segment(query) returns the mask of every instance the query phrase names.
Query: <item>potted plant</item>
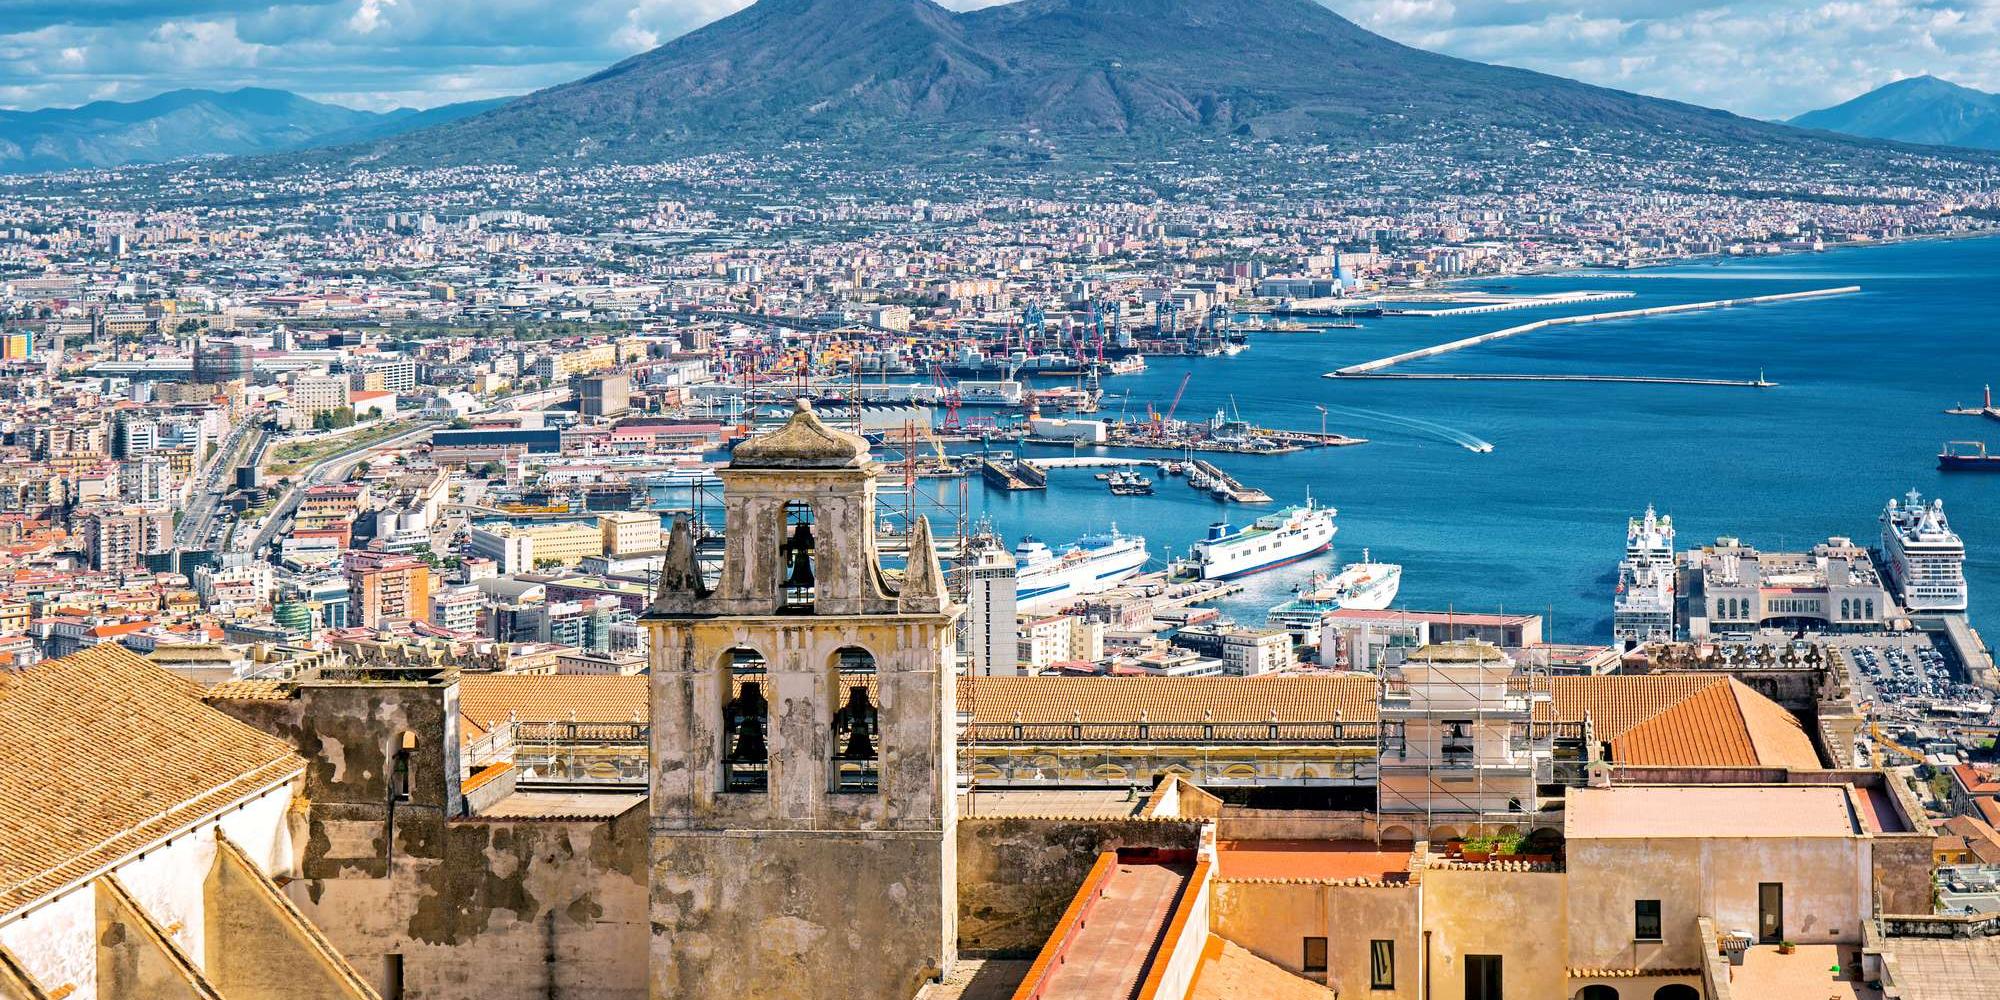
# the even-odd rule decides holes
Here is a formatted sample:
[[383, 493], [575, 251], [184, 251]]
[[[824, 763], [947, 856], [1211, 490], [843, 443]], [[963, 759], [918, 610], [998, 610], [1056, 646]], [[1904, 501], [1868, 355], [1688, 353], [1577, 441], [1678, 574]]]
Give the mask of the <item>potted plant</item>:
[[1789, 940], [1781, 940], [1778, 945], [1778, 950], [1780, 954], [1788, 955], [1793, 954], [1796, 950], [1796, 944]]

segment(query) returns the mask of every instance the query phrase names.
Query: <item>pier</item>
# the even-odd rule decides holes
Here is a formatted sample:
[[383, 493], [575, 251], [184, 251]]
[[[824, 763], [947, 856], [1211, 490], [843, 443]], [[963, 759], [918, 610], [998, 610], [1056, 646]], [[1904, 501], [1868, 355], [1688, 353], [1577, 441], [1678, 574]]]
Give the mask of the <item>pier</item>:
[[1767, 379], [1741, 380], [1694, 377], [1563, 374], [1400, 373], [1379, 371], [1349, 374], [1333, 373], [1325, 377], [1364, 379], [1399, 380], [1475, 381], [1595, 382], [1769, 388], [1777, 387], [1779, 383]]
[[1187, 479], [1191, 487], [1208, 493], [1215, 498], [1238, 503], [1269, 503], [1272, 498], [1262, 490], [1246, 486], [1208, 461], [1198, 459], [1193, 461]]
[[[1660, 316], [1749, 305], [1821, 298], [1860, 292], [1860, 285], [1829, 288], [1751, 297], [1709, 301], [1546, 319], [1344, 367], [1328, 373], [1327, 377], [1414, 377], [1405, 375], [1387, 375], [1386, 369], [1413, 361], [1440, 356], [1468, 348], [1552, 327]], [[1629, 381], [1668, 384], [1727, 385], [1767, 387], [1773, 384], [1763, 379], [1740, 381], [1658, 377], [1571, 376], [1517, 376], [1508, 380], [1557, 381]], [[1468, 380], [1496, 378], [1492, 376], [1441, 376]]]
[[1574, 291], [1515, 298], [1433, 309], [1388, 308], [1385, 315], [1416, 317], [1442, 317], [1481, 314], [1586, 302], [1632, 298], [1637, 294], [1629, 291]]

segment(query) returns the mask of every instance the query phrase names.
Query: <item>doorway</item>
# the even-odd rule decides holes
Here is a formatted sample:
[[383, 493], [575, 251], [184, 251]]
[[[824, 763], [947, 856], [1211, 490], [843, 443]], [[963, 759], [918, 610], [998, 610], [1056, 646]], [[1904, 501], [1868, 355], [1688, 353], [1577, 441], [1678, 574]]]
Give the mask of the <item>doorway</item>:
[[1782, 883], [1760, 883], [1758, 889], [1758, 943], [1774, 944], [1784, 941], [1783, 896]]
[[1466, 955], [1465, 960], [1465, 1000], [1502, 1000], [1501, 955]]

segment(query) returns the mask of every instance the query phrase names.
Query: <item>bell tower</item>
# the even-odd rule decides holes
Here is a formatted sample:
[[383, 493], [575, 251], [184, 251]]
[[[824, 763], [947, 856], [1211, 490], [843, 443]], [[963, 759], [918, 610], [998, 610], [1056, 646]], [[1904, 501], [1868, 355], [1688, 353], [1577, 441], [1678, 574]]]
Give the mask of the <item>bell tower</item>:
[[901, 1000], [951, 965], [956, 947], [955, 767], [955, 681], [948, 657], [958, 610], [948, 600], [927, 522], [916, 522], [901, 579], [882, 570], [875, 532], [876, 465], [864, 439], [827, 427], [803, 400], [786, 425], [742, 443], [721, 475], [725, 492], [726, 540], [719, 577], [704, 577], [687, 523], [677, 521], [670, 535], [658, 595], [643, 619], [650, 635], [653, 778], [651, 793], [651, 995], [658, 1000], [737, 1000], [753, 996], [816, 1000]]

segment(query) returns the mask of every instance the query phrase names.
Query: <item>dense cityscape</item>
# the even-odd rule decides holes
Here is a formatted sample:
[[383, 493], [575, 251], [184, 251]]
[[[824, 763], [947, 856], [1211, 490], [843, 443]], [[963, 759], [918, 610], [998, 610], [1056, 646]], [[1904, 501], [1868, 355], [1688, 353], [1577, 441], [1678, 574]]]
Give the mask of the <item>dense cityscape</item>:
[[[1338, 459], [1399, 446], [1427, 492], [1493, 492], [1492, 518], [1565, 516], [1561, 483], [1526, 504], [1468, 463], [1508, 448], [1449, 421], [1450, 407], [1356, 408], [1334, 386], [1640, 387], [1715, 413], [1789, 398], [1791, 371], [1567, 369], [1557, 327], [1652, 347], [1727, 316], [1882, 311], [1865, 253], [1992, 245], [2000, 236], [2000, 158], [1958, 147], [1850, 140], [1777, 127], [1429, 120], [1407, 111], [1401, 126], [1310, 139], [1242, 127], [1153, 142], [1137, 128], [1097, 144], [1027, 126], [964, 138], [919, 115], [896, 142], [762, 141], [546, 163], [367, 147], [0, 175], [0, 999], [790, 998], [1056, 1000], [1394, 997], [1925, 1000], [2000, 996], [2000, 682], [1980, 617], [1990, 509], [1969, 473], [2000, 467], [1979, 441], [1947, 442], [1927, 494], [1854, 463], [1840, 473], [1872, 506], [1847, 510], [1806, 479], [1780, 499], [1791, 535], [1684, 537], [1675, 527], [1748, 516], [1644, 481], [1617, 491], [1618, 520], [1565, 525], [1605, 545], [1564, 577], [1504, 593], [1379, 529], [1396, 495]], [[1724, 481], [1766, 411], [1745, 409], [1744, 427], [1662, 478]], [[1976, 328], [1989, 281], [1977, 265], [1940, 322]], [[1948, 411], [1963, 438], [2000, 414], [1988, 394]], [[1495, 367], [1460, 362], [1503, 343], [1538, 347]], [[1551, 621], [1579, 580], [1594, 613]], [[1276, 359], [1277, 380], [1227, 366], [1241, 354]], [[1801, 259], [1847, 262], [1793, 273], [1746, 269]], [[1936, 381], [1976, 386], [1975, 354]]]

